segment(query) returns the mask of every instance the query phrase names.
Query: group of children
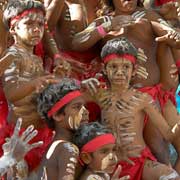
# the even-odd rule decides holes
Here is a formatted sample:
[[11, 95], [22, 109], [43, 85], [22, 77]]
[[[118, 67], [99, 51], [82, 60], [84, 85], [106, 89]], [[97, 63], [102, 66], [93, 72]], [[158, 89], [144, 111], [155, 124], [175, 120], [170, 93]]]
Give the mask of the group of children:
[[[32, 0], [9, 0], [4, 13], [4, 22], [10, 33], [14, 39], [14, 44], [4, 51], [0, 61], [0, 72], [4, 90], [9, 106], [8, 123], [1, 128], [1, 146], [7, 137], [12, 136], [8, 144], [14, 144], [3, 149], [4, 154], [0, 161], [0, 173], [6, 179], [57, 180], [55, 179], [70, 180], [124, 180], [128, 179], [133, 180], [180, 180], [180, 162], [178, 157], [176, 164], [175, 171], [169, 163], [169, 165], [158, 162], [156, 157], [152, 153], [144, 136], [143, 132], [150, 121], [166, 141], [173, 144], [178, 154], [180, 153], [180, 139], [179, 118], [175, 107], [171, 101], [173, 97], [161, 90], [161, 84], [154, 87], [149, 87], [150, 93], [148, 94], [146, 89], [138, 87], [136, 76], [139, 75], [146, 79], [149, 76], [145, 69], [141, 67], [142, 61], [148, 69], [153, 68], [152, 63], [146, 64], [147, 58], [143, 50], [137, 48], [137, 39], [130, 42], [134, 32], [138, 32], [138, 28], [131, 29], [129, 34], [125, 37], [115, 37], [104, 44], [101, 50], [101, 63], [103, 66], [103, 77], [94, 77], [80, 81], [71, 77], [66, 77], [61, 72], [68, 67], [61, 63], [57, 63], [55, 68], [56, 70], [51, 73], [44, 70], [42, 61], [38, 56], [34, 55], [34, 48], [41, 40], [44, 34], [49, 32], [46, 21], [45, 14], [45, 8], [41, 2]], [[159, 52], [167, 50], [167, 44], [172, 45], [172, 49], [180, 46], [180, 35], [167, 26], [163, 25], [164, 29], [160, 29], [155, 17], [149, 14], [147, 18], [155, 20], [146, 26], [146, 31], [152, 35], [152, 30], [163, 39], [157, 40], [166, 42], [159, 47]], [[89, 123], [89, 113], [86, 107], [86, 102], [90, 100], [97, 103], [101, 110], [101, 118], [93, 122]], [[98, 26], [97, 31], [105, 39], [106, 33], [114, 29], [111, 23], [111, 28], [106, 26]], [[138, 15], [134, 19], [130, 24], [137, 23], [136, 26], [147, 21], [138, 21], [139, 17], [144, 16], [144, 12], [138, 11]], [[177, 68], [175, 67], [172, 72], [166, 71], [166, 77], [173, 76], [173, 81], [177, 75]], [[15, 124], [20, 117], [22, 120], [22, 126], [21, 131], [18, 123], [15, 129], [15, 135], [12, 134]], [[80, 38], [82, 43], [89, 38], [89, 34], [86, 38], [84, 33], [80, 33], [76, 40]], [[160, 66], [162, 68], [162, 58], [166, 58], [170, 56], [168, 52], [157, 56], [161, 59]], [[24, 148], [20, 157], [14, 149], [19, 146]], [[149, 39], [151, 43], [147, 44], [146, 48], [150, 47], [154, 42], [154, 37]], [[156, 94], [159, 89], [158, 99], [149, 95], [153, 92]], [[118, 11], [116, 6], [117, 19], [124, 17]], [[1, 165], [5, 162], [14, 159], [13, 163]], [[89, 28], [87, 33], [92, 33], [96, 30]], [[32, 124], [38, 131], [33, 132], [33, 127], [27, 127]], [[154, 51], [154, 46], [153, 51], [148, 54], [151, 60]], [[60, 54], [55, 54], [53, 58], [60, 58]], [[40, 142], [31, 144], [37, 141], [43, 141], [43, 146]], [[131, 11], [133, 3], [128, 7]], [[19, 130], [22, 135], [18, 138]], [[119, 3], [114, 0], [114, 5]], [[144, 36], [144, 42], [148, 38]], [[163, 107], [161, 112], [159, 106]], [[22, 157], [28, 152], [24, 159]], [[162, 82], [167, 82], [162, 78]], [[115, 26], [117, 22], [114, 19]], [[163, 98], [159, 98], [161, 94]], [[21, 151], [17, 148], [20, 154]], [[53, 43], [52, 36], [50, 36]]]

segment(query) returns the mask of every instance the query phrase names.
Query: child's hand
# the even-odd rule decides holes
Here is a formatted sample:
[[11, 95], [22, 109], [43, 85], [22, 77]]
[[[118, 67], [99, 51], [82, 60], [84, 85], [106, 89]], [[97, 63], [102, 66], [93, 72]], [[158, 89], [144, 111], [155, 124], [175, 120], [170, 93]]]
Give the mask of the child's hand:
[[166, 31], [168, 32], [164, 35], [156, 38], [155, 40], [158, 42], [164, 42], [170, 45], [175, 48], [179, 48], [180, 46], [180, 33], [172, 29]]
[[166, 20], [179, 19], [180, 17], [180, 6], [178, 2], [169, 2], [164, 4], [163, 4], [161, 8], [160, 7], [160, 12], [159, 12]]
[[40, 77], [39, 77], [33, 80], [32, 83], [32, 84], [36, 91], [38, 93], [46, 87], [47, 85], [57, 83], [60, 81], [54, 78], [56, 77], [53, 75], [45, 75]]
[[93, 78], [88, 78], [90, 79], [83, 80], [81, 83], [82, 88], [86, 88], [90, 93], [92, 96], [96, 94], [97, 92], [97, 88], [100, 84], [101, 83], [97, 80], [99, 79]]
[[53, 73], [55, 76], [60, 78], [69, 77], [71, 73], [71, 67], [70, 62], [69, 64], [66, 60], [62, 60], [62, 59], [58, 61], [57, 62], [57, 58], [56, 60], [57, 64], [56, 62], [55, 66], [53, 70]]
[[16, 125], [14, 129], [14, 133], [13, 134], [11, 137], [6, 139], [6, 143], [4, 144], [3, 145], [3, 151], [5, 156], [8, 156], [13, 158], [17, 160], [15, 161], [20, 161], [25, 155], [28, 152], [32, 149], [40, 146], [44, 143], [41, 141], [38, 142], [33, 144], [29, 144], [29, 143], [37, 134], [38, 133], [36, 129], [35, 131], [34, 128], [32, 125], [27, 128], [20, 137], [19, 134], [19, 132], [21, 128], [22, 120], [23, 119], [18, 119]]
[[120, 173], [121, 173], [122, 168], [119, 164], [116, 170], [111, 178], [111, 180], [126, 180], [130, 179], [130, 176], [129, 175], [119, 178]]

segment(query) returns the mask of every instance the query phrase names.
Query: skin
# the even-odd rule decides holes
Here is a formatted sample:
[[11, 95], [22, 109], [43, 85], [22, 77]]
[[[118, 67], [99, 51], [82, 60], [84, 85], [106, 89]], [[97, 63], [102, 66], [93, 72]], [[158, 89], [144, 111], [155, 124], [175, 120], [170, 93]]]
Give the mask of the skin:
[[[55, 82], [54, 76], [50, 75], [45, 75], [43, 68], [41, 59], [33, 54], [33, 50], [34, 46], [40, 41], [43, 35], [44, 29], [44, 18], [43, 14], [40, 10], [38, 13], [32, 12], [22, 18], [13, 25], [10, 30], [11, 34], [13, 35], [15, 40], [15, 44], [8, 49], [4, 55], [0, 60], [1, 67], [0, 69], [3, 81], [3, 86], [6, 97], [9, 103], [15, 107], [10, 109], [9, 121], [15, 123], [18, 117], [21, 117], [23, 120], [22, 127], [26, 127], [32, 124], [37, 128], [43, 126], [43, 124], [40, 120], [40, 118], [36, 110], [36, 105], [31, 101], [35, 95], [35, 93], [41, 89], [48, 84]], [[8, 69], [11, 73], [7, 73]], [[24, 76], [25, 73], [29, 75]]]
[[88, 152], [89, 159], [90, 157], [90, 162], [88, 163], [88, 167], [84, 172], [80, 180], [87, 180], [90, 175], [95, 175], [95, 174], [103, 178], [105, 178], [105, 173], [110, 174], [113, 172], [117, 162], [117, 157], [115, 153], [115, 144], [108, 144], [101, 147], [101, 148], [90, 154]]
[[[162, 82], [162, 89], [167, 90], [174, 88], [176, 89], [178, 82], [171, 78], [170, 73], [171, 67], [174, 63], [174, 59], [171, 51], [168, 45], [164, 43], [158, 43], [154, 40], [154, 36], [159, 36], [164, 31], [160, 27], [161, 25], [156, 26], [150, 21], [156, 21], [159, 17], [155, 12], [151, 11], [147, 11], [145, 16], [142, 19], [138, 20], [136, 24], [131, 26], [126, 27], [123, 33], [120, 31], [110, 32], [108, 37], [106, 36], [104, 41], [111, 39], [118, 36], [124, 36], [128, 38], [136, 47], [143, 49], [148, 58], [147, 62], [144, 65], [149, 75], [148, 78], [143, 80], [135, 77], [131, 83], [134, 84], [138, 84], [139, 87], [152, 86]], [[158, 160], [164, 163], [169, 164], [169, 158], [167, 146], [167, 143], [158, 131], [150, 121], [149, 121], [144, 131], [145, 135], [146, 142], [150, 147], [152, 151], [157, 155]], [[130, 15], [134, 12], [144, 10], [137, 7], [137, 1], [114, 0], [113, 2], [115, 6], [115, 15]], [[159, 149], [165, 153], [161, 153], [156, 149]], [[148, 50], [151, 49], [151, 51]]]
[[[0, 57], [6, 48], [7, 46], [7, 41], [8, 33], [4, 26], [3, 19], [3, 7], [0, 7], [0, 31], [2, 35], [0, 43]], [[2, 3], [4, 3], [3, 1]]]
[[[44, 159], [41, 164], [39, 174], [39, 179], [42, 175], [42, 169], [45, 167], [47, 171], [47, 177], [48, 179], [59, 180], [65, 180], [68, 176], [70, 179], [74, 179], [75, 169], [77, 165], [78, 155], [79, 155], [78, 148], [74, 145], [71, 143], [73, 134], [73, 130], [75, 130], [80, 124], [81, 123], [87, 122], [88, 118], [87, 110], [85, 109], [84, 104], [85, 103], [82, 97], [77, 97], [77, 98], [73, 100], [68, 104], [67, 104], [65, 108], [64, 113], [58, 115], [54, 115], [53, 118], [55, 121], [55, 130], [56, 134], [52, 143]], [[74, 124], [78, 125], [73, 127], [69, 123], [69, 119], [71, 116], [73, 120], [73, 124]], [[75, 168], [70, 167], [71, 171], [67, 171], [67, 167], [72, 166]], [[82, 115], [77, 121], [77, 115], [78, 117], [80, 112]], [[82, 109], [83, 107], [83, 113], [82, 111], [81, 113]], [[67, 148], [69, 146], [72, 148]], [[56, 144], [56, 146], [53, 145]]]
[[[110, 86], [107, 90], [99, 89], [95, 96], [97, 102], [102, 109], [102, 116], [104, 119], [104, 123], [111, 127], [116, 136], [118, 142], [123, 142], [120, 135], [121, 133], [121, 129], [128, 121], [132, 126], [132, 130], [126, 130], [127, 134], [130, 133], [135, 132], [135, 136], [133, 142], [132, 140], [131, 146], [136, 145], [146, 146], [143, 136], [144, 120], [144, 113], [147, 113], [150, 118], [149, 121], [151, 121], [155, 127], [157, 127], [165, 139], [169, 141], [174, 141], [174, 135], [171, 131], [171, 127], [167, 123], [161, 114], [149, 95], [140, 92], [132, 88], [129, 84], [132, 77], [133, 71], [133, 67], [130, 61], [125, 60], [121, 58], [117, 58], [112, 60], [107, 63], [105, 71], [110, 84]], [[151, 176], [151, 179], [158, 179], [160, 176], [168, 174], [173, 171], [172, 169], [167, 166], [160, 163], [155, 163], [146, 159], [143, 172], [143, 179], [148, 180]], [[119, 158], [122, 154], [118, 150]], [[121, 88], [119, 91], [119, 86]]]

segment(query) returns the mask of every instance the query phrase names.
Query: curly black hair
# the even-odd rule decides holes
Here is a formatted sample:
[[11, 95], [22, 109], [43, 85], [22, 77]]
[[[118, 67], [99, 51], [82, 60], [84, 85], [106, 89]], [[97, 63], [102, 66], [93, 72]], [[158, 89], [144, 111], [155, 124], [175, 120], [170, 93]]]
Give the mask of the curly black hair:
[[3, 17], [3, 21], [5, 25], [7, 28], [8, 30], [10, 27], [10, 23], [11, 19], [20, 14], [26, 10], [34, 8], [39, 10], [43, 12], [45, 16], [45, 10], [44, 6], [40, 1], [30, 0], [10, 0], [7, 5], [5, 11], [4, 9]]
[[101, 57], [102, 59], [106, 57], [106, 56], [110, 54], [115, 54], [113, 53], [121, 55], [125, 54], [129, 54], [134, 56], [137, 57], [138, 50], [137, 49], [127, 38], [123, 37], [118, 37], [120, 38], [115, 38], [111, 40], [107, 41], [107, 42], [103, 47], [101, 51]]
[[[68, 78], [62, 78], [59, 83], [55, 84], [52, 84], [46, 87], [37, 97], [37, 110], [38, 112], [44, 120], [45, 120], [49, 127], [50, 128], [54, 129], [55, 127], [54, 121], [52, 117], [48, 117], [48, 111], [61, 99], [67, 94], [70, 92], [81, 89], [77, 82], [77, 80]], [[65, 105], [64, 107], [60, 109], [57, 113], [58, 114], [64, 113], [64, 111]]]
[[73, 139], [73, 143], [77, 145], [80, 150], [86, 143], [87, 143], [91, 140], [100, 135], [106, 134], [107, 133], [111, 133], [110, 129], [109, 129], [104, 125], [103, 125], [98, 122], [91, 122], [93, 123], [83, 124], [81, 125], [74, 134]]

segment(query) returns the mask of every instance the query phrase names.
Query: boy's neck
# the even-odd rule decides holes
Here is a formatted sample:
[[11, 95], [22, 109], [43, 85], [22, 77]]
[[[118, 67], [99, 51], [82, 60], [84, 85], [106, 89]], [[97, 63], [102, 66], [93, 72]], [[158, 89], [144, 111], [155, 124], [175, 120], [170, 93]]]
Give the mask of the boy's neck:
[[24, 51], [29, 53], [33, 53], [33, 51], [34, 47], [32, 46], [28, 46], [23, 43], [16, 41], [15, 42], [15, 46], [19, 48], [20, 49], [24, 50]]
[[106, 180], [110, 180], [110, 178], [109, 174], [106, 173], [101, 171], [97, 171], [92, 169], [88, 167], [86, 171], [88, 172], [86, 173], [90, 175], [91, 174], [96, 174], [100, 176], [101, 177]]
[[128, 85], [126, 86], [125, 86], [111, 85], [111, 92], [117, 93], [121, 95], [122, 94], [128, 91], [129, 87]]
[[59, 139], [57, 140], [61, 139], [63, 140], [70, 141], [71, 143], [73, 133], [68, 129], [63, 128], [58, 126], [56, 126], [55, 131], [55, 135], [54, 139]]

